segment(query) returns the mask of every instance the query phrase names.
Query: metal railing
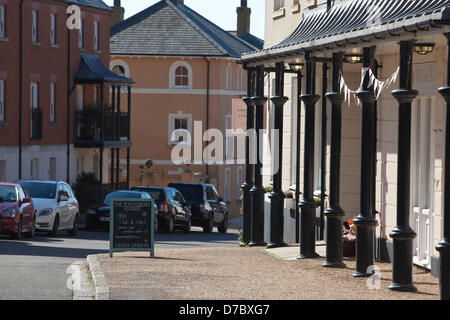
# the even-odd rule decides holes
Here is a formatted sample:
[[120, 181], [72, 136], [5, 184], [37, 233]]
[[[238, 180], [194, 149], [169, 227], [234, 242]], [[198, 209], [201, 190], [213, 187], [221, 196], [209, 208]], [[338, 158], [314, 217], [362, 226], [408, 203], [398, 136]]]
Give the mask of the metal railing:
[[[76, 111], [75, 116], [75, 138], [78, 140], [88, 141], [97, 140], [107, 140], [111, 141], [128, 139], [130, 136], [130, 118], [128, 113], [123, 112], [117, 113], [104, 111], [102, 115], [97, 109], [88, 109], [86, 110]], [[103, 117], [103, 126], [101, 125]]]

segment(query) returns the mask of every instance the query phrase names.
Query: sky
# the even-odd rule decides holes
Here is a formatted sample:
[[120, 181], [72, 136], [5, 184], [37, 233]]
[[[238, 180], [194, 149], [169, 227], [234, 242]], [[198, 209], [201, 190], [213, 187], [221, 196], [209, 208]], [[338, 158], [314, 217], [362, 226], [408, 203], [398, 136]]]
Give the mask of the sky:
[[[213, 22], [226, 31], [236, 30], [237, 20], [236, 9], [240, 4], [240, 0], [184, 0], [185, 4], [209, 20]], [[248, 0], [248, 6], [252, 9], [251, 22], [251, 33], [259, 38], [264, 39], [265, 2], [264, 0]], [[160, 1], [158, 0], [122, 0], [122, 5], [125, 9], [125, 19]], [[112, 7], [114, 0], [104, 0], [104, 2]]]

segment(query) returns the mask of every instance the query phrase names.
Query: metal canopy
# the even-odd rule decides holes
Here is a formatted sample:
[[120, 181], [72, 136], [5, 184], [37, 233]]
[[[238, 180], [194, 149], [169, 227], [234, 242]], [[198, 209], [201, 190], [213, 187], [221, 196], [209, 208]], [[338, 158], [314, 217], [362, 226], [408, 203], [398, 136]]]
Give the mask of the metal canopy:
[[77, 84], [101, 84], [108, 83], [120, 85], [129, 86], [135, 82], [130, 78], [124, 77], [117, 74], [107, 68], [101, 61], [97, 55], [92, 55], [82, 54], [80, 59], [80, 63], [77, 71], [74, 77], [74, 82]]
[[313, 51], [322, 50], [335, 51], [343, 48], [359, 46], [372, 42], [384, 41], [391, 37], [398, 41], [401, 36], [415, 37], [422, 32], [430, 33], [434, 29], [450, 23], [450, 0], [338, 0], [333, 7], [328, 11], [325, 6], [305, 12], [298, 26], [291, 35], [279, 44], [263, 50], [247, 53], [242, 56], [242, 63], [250, 63], [258, 61], [268, 61], [283, 57], [293, 56], [305, 51]]

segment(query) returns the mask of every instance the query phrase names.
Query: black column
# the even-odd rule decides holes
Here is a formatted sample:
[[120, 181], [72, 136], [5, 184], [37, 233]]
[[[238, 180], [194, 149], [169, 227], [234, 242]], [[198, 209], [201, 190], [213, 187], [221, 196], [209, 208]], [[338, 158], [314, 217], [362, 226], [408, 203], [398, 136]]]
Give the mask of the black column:
[[271, 100], [274, 105], [274, 129], [278, 131], [278, 139], [272, 147], [278, 154], [278, 163], [272, 158], [273, 190], [269, 197], [271, 201], [270, 224], [270, 242], [267, 247], [270, 248], [274, 248], [286, 246], [286, 244], [283, 240], [284, 236], [284, 202], [285, 196], [282, 190], [282, 171], [283, 124], [283, 110], [285, 103], [290, 99], [284, 96], [284, 62], [276, 63], [275, 90], [275, 96], [271, 97]]
[[[121, 85], [117, 86], [117, 98], [116, 119], [116, 127], [117, 125], [116, 132], [116, 140], [119, 141], [121, 136], [120, 121], [121, 101]], [[120, 162], [120, 148], [117, 148], [115, 154], [116, 152], [116, 182], [115, 180], [117, 190], [119, 189], [120, 177], [119, 178]]]
[[[128, 89], [128, 107], [127, 114], [128, 118], [127, 123], [128, 130], [127, 134], [128, 138], [128, 141], [131, 141], [131, 86], [128, 86], [127, 91]], [[127, 179], [126, 177], [127, 183], [127, 188], [130, 189], [130, 154], [131, 150], [130, 147], [127, 147]]]
[[297, 117], [296, 121], [297, 125], [296, 140], [296, 188], [295, 193], [296, 205], [295, 212], [296, 234], [296, 243], [300, 243], [300, 212], [299, 208], [300, 198], [301, 193], [300, 190], [300, 175], [301, 139], [301, 101], [300, 97], [302, 93], [302, 72], [298, 70], [297, 75]]
[[[111, 166], [110, 170], [111, 180], [110, 178], [111, 185], [111, 189], [114, 190], [115, 185], [114, 181], [114, 177], [115, 171], [114, 172], [115, 154], [115, 149], [113, 148], [111, 148]], [[112, 115], [115, 111], [116, 95], [116, 89], [115, 91], [116, 86], [112, 85], [111, 87], [112, 91]], [[113, 132], [113, 136], [115, 136], [115, 125], [113, 125], [112, 132]]]
[[321, 139], [321, 174], [320, 178], [321, 192], [320, 217], [320, 234], [319, 239], [324, 240], [325, 217], [324, 216], [325, 207], [326, 191], [326, 159], [327, 137], [327, 101], [326, 97], [328, 82], [328, 64], [323, 62], [322, 69], [322, 116]]
[[450, 33], [444, 34], [447, 38], [447, 86], [439, 89], [439, 93], [443, 96], [447, 104], [446, 113], [445, 142], [444, 178], [444, 190], [443, 223], [443, 240], [435, 247], [440, 254], [440, 267], [439, 271], [440, 287], [440, 300], [450, 300], [450, 192], [450, 115]]
[[317, 205], [314, 200], [314, 153], [315, 119], [315, 105], [320, 98], [318, 95], [315, 95], [315, 63], [311, 59], [309, 52], [305, 52], [306, 70], [306, 94], [301, 95], [300, 98], [305, 104], [305, 118], [304, 157], [304, 187], [303, 198], [299, 205], [301, 210], [300, 221], [300, 254], [297, 259], [314, 258], [319, 256], [315, 251], [315, 233], [316, 211]]
[[[100, 105], [99, 109], [100, 115], [100, 140], [103, 141], [104, 139], [104, 85], [102, 82], [100, 89]], [[99, 151], [100, 152], [99, 159], [99, 200], [102, 200], [103, 196], [103, 163], [104, 147], [102, 146]]]
[[[373, 108], [375, 108], [375, 98], [373, 90], [368, 87], [369, 81], [368, 73], [366, 73], [362, 88], [356, 94], [362, 105], [362, 123], [361, 146], [361, 176], [360, 199], [360, 214], [353, 220], [357, 228], [356, 243], [356, 272], [352, 275], [355, 277], [370, 277], [373, 273], [367, 273], [368, 268], [374, 264], [374, 236], [377, 223], [374, 217], [375, 210], [373, 207], [374, 203], [373, 198], [374, 194], [373, 190], [375, 187], [374, 167], [376, 166], [376, 155], [373, 147], [376, 137], [374, 136], [375, 132], [373, 129], [376, 124], [376, 120], [374, 116]], [[373, 55], [375, 48], [363, 48], [363, 67], [368, 68], [371, 64]]]
[[[246, 139], [246, 179], [245, 183], [241, 187], [243, 191], [243, 238], [242, 236], [243, 245], [249, 244], [251, 237], [251, 196], [250, 191], [253, 186], [253, 174], [254, 166], [250, 162], [250, 139], [248, 136]], [[255, 123], [255, 109], [254, 104], [252, 98], [255, 94], [254, 89], [255, 76], [255, 72], [252, 68], [247, 71], [247, 96], [243, 100], [247, 107], [247, 132], [254, 129]]]
[[251, 218], [252, 216], [251, 240], [248, 246], [266, 246], [264, 239], [264, 198], [265, 190], [262, 184], [262, 160], [260, 157], [261, 144], [259, 132], [263, 129], [263, 114], [265, 105], [268, 99], [264, 95], [264, 66], [258, 66], [256, 69], [256, 96], [252, 98], [252, 100], [255, 106], [256, 113], [255, 128], [257, 136], [257, 144], [256, 148], [257, 162], [254, 168], [254, 185], [250, 191], [252, 199], [251, 205], [252, 209]]
[[326, 267], [341, 268], [345, 267], [343, 260], [343, 241], [342, 237], [343, 221], [345, 214], [340, 205], [340, 178], [341, 156], [342, 117], [342, 105], [344, 98], [340, 92], [340, 76], [343, 69], [343, 53], [333, 53], [333, 59], [332, 82], [332, 92], [326, 94], [326, 96], [332, 104], [331, 142], [330, 175], [329, 208], [325, 211], [326, 221], [326, 261], [323, 266]]
[[393, 282], [389, 287], [390, 290], [406, 292], [413, 292], [417, 291], [412, 279], [413, 257], [413, 239], [417, 236], [410, 226], [410, 194], [411, 140], [411, 104], [418, 94], [418, 90], [412, 90], [412, 76], [414, 43], [411, 41], [400, 41], [400, 78], [399, 89], [392, 91], [392, 94], [399, 103], [398, 132], [397, 188], [397, 225], [392, 231], [390, 236], [393, 240]]

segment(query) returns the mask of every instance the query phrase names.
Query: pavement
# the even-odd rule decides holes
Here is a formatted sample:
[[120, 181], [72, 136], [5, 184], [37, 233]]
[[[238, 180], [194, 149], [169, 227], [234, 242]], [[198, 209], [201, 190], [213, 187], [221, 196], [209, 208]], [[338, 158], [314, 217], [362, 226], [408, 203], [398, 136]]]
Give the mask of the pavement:
[[414, 281], [418, 288], [418, 293], [406, 293], [392, 292], [386, 288], [391, 282], [392, 264], [376, 262], [377, 275], [367, 279], [356, 279], [351, 276], [355, 269], [355, 259], [344, 258], [347, 268], [341, 269], [328, 269], [321, 267], [324, 262], [325, 245], [318, 244], [317, 251], [322, 257], [318, 259], [302, 260], [294, 259], [299, 253], [299, 246], [293, 246], [268, 250], [264, 248], [241, 248], [236, 245], [224, 247], [195, 247], [179, 249], [164, 249], [156, 250], [156, 259], [149, 258], [149, 254], [128, 252], [116, 254], [112, 259], [107, 255], [97, 255], [97, 260], [108, 287], [109, 299], [116, 300], [281, 300], [438, 300], [438, 280], [427, 271], [414, 267]]

